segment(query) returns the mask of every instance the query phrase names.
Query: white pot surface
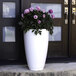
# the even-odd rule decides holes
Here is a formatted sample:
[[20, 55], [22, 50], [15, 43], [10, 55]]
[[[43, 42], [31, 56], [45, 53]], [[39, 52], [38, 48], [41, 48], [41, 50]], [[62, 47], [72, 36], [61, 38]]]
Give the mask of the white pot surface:
[[35, 35], [33, 31], [32, 33], [32, 29], [30, 30], [25, 34], [24, 32], [24, 39], [25, 49], [27, 61], [30, 71], [31, 70], [37, 71], [35, 70], [39, 71], [37, 70], [43, 70], [43, 69], [45, 65], [46, 58], [47, 54], [48, 46], [49, 32], [45, 29], [42, 29], [42, 34], [41, 35], [39, 34]]

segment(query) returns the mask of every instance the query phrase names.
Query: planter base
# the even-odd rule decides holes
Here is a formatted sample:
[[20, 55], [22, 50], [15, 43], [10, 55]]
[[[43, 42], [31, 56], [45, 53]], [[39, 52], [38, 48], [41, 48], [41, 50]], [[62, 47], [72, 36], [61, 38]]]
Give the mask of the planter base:
[[38, 69], [29, 69], [32, 71], [39, 71], [45, 69], [43, 68], [38, 68], [40, 69], [36, 68]]

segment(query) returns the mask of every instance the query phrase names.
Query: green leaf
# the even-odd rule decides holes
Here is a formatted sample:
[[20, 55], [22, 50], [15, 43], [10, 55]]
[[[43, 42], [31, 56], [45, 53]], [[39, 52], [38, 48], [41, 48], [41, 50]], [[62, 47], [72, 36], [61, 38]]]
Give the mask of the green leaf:
[[37, 35], [37, 31], [35, 31], [35, 35]]
[[34, 32], [34, 29], [31, 31]]

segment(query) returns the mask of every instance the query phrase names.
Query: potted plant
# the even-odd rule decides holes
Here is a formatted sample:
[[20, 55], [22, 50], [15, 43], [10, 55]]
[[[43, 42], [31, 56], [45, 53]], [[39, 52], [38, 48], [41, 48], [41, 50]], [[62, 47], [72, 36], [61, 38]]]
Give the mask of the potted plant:
[[38, 70], [42, 70], [44, 67], [46, 59], [47, 54], [48, 46], [49, 33], [52, 34], [53, 32], [53, 20], [54, 16], [53, 14], [53, 10], [51, 9], [47, 12], [44, 11], [46, 10], [41, 10], [41, 9], [38, 5], [35, 9], [32, 7], [24, 10], [24, 11], [21, 15], [21, 19], [20, 24], [24, 32], [24, 39], [25, 51], [28, 65], [30, 70], [34, 70], [34, 71]]

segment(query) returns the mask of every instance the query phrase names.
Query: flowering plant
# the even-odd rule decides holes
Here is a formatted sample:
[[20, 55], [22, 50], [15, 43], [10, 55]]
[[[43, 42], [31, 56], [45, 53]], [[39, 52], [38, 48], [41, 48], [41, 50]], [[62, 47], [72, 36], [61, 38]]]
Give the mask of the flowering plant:
[[33, 31], [37, 36], [38, 33], [41, 34], [41, 30], [44, 29], [48, 30], [50, 33], [51, 35], [53, 32], [53, 18], [54, 20], [53, 10], [51, 9], [47, 12], [45, 12], [44, 8], [42, 11], [41, 9], [38, 5], [35, 9], [32, 7], [28, 9], [26, 9], [25, 8], [24, 13], [21, 14], [21, 18], [20, 25], [22, 25], [22, 29], [26, 32], [31, 29], [32, 29], [32, 33]]

